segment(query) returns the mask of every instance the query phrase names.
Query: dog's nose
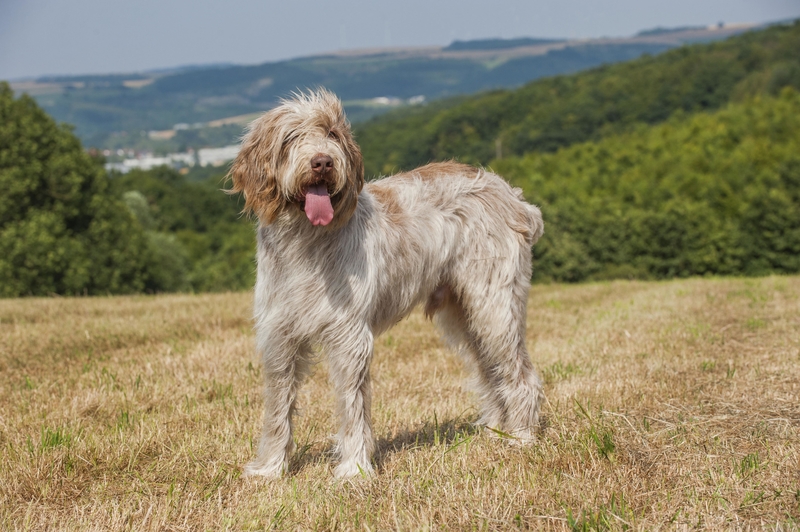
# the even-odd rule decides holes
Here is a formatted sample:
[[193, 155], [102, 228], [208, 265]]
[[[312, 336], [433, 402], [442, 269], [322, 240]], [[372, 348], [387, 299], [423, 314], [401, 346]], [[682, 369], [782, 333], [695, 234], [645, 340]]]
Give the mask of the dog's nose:
[[311, 159], [311, 166], [313, 173], [322, 175], [332, 170], [333, 166], [333, 160], [330, 156], [326, 155], [317, 155]]

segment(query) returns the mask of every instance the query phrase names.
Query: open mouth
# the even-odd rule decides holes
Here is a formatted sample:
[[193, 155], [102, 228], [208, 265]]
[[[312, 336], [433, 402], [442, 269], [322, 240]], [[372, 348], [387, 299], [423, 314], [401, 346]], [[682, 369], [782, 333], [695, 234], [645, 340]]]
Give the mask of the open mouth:
[[330, 196], [325, 183], [318, 183], [309, 186], [305, 189], [302, 206], [305, 213], [312, 225], [328, 225], [332, 220], [334, 216], [334, 212]]

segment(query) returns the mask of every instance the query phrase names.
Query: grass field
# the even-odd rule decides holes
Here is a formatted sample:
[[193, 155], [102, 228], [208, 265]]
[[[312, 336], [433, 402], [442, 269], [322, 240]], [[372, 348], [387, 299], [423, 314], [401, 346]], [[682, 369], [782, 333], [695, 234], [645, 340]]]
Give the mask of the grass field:
[[462, 364], [440, 342], [432, 325], [417, 312], [375, 342], [373, 418], [379, 447], [376, 477], [338, 482], [331, 475], [332, 400], [323, 358], [304, 389], [296, 434], [298, 449], [287, 478], [275, 481], [241, 478], [242, 465], [252, 457], [260, 419], [260, 375], [249, 318], [250, 294], [0, 300], [0, 530], [215, 530], [306, 529], [323, 530], [518, 529], [603, 529], [742, 528], [797, 529], [800, 525], [800, 277], [755, 278], [533, 286], [530, 297], [528, 344], [534, 363], [544, 377], [547, 400], [540, 440], [533, 446], [517, 446], [474, 428], [475, 400], [465, 388]]

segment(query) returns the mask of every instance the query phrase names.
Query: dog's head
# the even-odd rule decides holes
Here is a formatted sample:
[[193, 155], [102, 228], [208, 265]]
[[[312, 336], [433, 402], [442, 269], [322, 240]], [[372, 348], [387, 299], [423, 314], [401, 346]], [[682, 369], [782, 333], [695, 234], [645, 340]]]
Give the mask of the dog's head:
[[296, 215], [304, 213], [310, 224], [337, 227], [346, 223], [355, 210], [360, 192], [363, 186], [363, 163], [360, 149], [353, 139], [341, 103], [336, 96], [324, 89], [296, 95], [251, 123], [244, 137], [241, 149], [229, 172], [233, 184], [231, 192], [242, 192], [245, 199], [245, 211], [255, 213], [263, 224], [270, 224], [284, 212]]

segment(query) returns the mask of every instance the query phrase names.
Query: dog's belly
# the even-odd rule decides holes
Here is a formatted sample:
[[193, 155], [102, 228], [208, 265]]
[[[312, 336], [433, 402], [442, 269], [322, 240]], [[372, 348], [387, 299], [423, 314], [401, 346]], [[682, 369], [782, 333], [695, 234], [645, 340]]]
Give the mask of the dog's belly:
[[385, 287], [379, 291], [370, 316], [370, 326], [375, 336], [387, 330], [404, 318], [421, 303], [429, 298], [431, 293], [435, 291], [436, 287], [434, 283], [414, 283], [414, 286], [405, 286], [397, 285]]
[[375, 286], [373, 291], [374, 297], [372, 302], [364, 302], [371, 306], [370, 324], [375, 335], [386, 330], [408, 315], [414, 308], [428, 300], [438, 287], [447, 282], [449, 266], [454, 249], [453, 242], [440, 233], [409, 244], [408, 239], [397, 238], [395, 242], [391, 237], [383, 242], [385, 248], [371, 259], [375, 262]]

